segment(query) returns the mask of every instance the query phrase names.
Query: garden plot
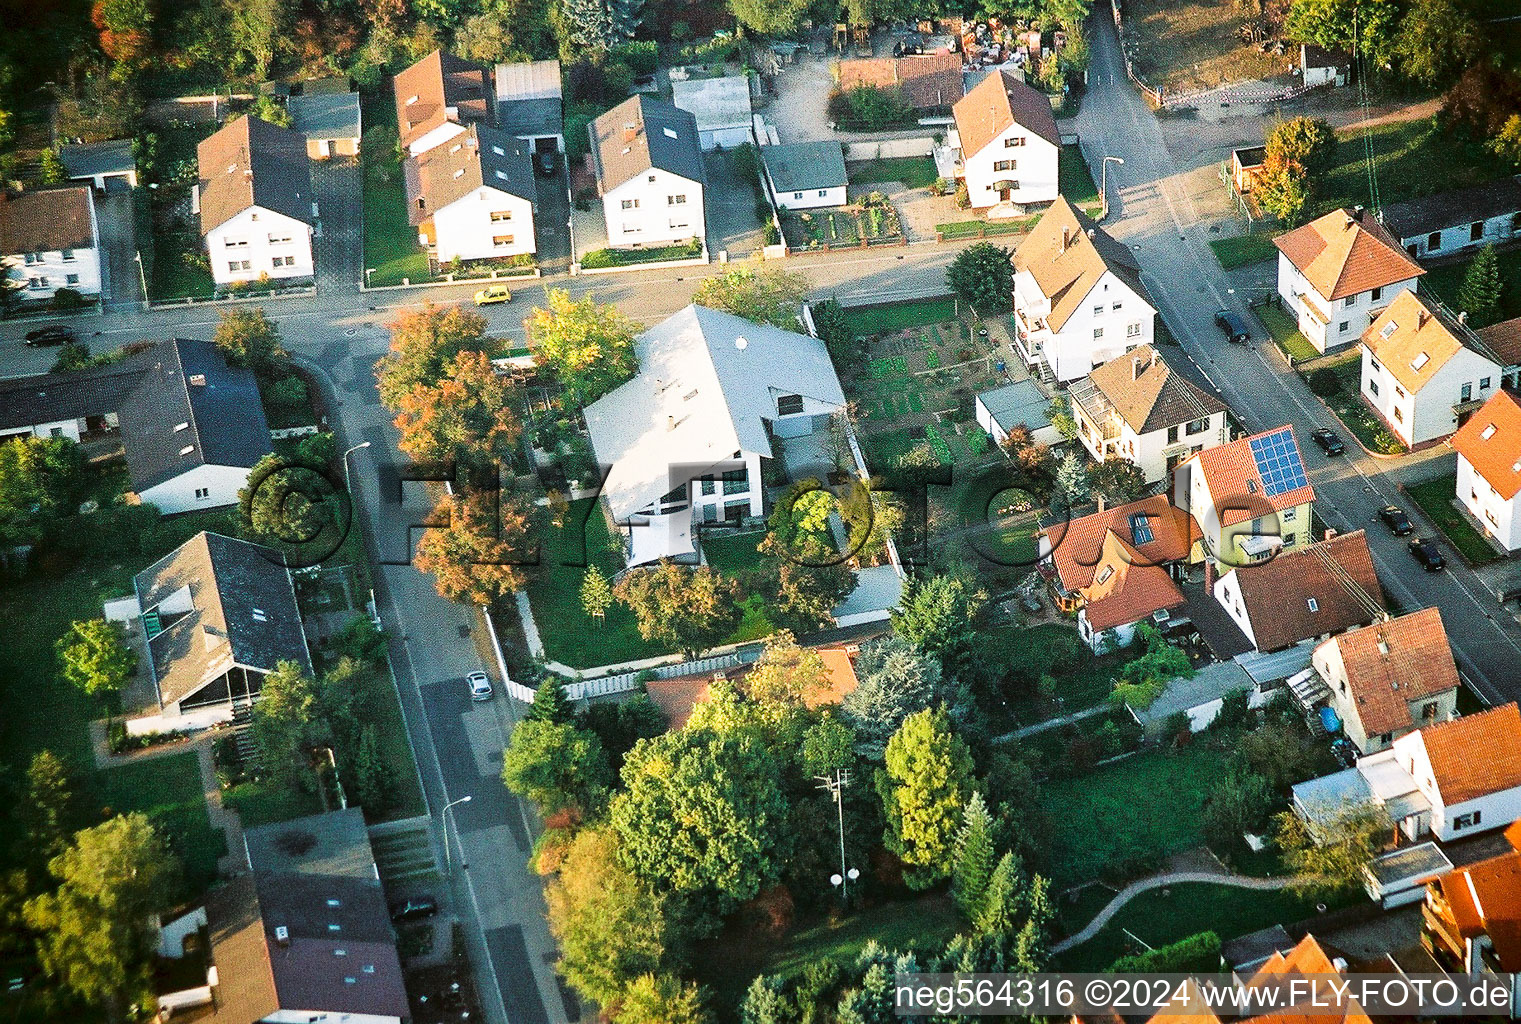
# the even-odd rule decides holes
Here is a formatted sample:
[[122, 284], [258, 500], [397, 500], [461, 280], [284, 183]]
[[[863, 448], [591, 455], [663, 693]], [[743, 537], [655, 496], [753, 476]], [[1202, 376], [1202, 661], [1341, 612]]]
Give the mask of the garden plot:
[[902, 240], [903, 233], [898, 213], [882, 194], [874, 192], [858, 198], [851, 205], [800, 211], [783, 211], [782, 225], [785, 242], [791, 248], [824, 249], [839, 246], [853, 246]]

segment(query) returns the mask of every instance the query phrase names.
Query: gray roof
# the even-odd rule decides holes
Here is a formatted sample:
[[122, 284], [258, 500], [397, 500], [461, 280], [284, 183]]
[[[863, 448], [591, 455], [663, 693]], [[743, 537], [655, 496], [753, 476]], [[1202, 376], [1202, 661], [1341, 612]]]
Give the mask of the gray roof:
[[564, 134], [563, 102], [556, 98], [545, 98], [499, 101], [498, 106], [498, 120], [503, 131], [510, 135], [520, 137], [540, 137]]
[[361, 810], [351, 808], [248, 829], [244, 833], [251, 867], [254, 871], [374, 879], [375, 864]]
[[265, 671], [273, 670], [281, 660], [295, 661], [309, 672], [312, 666], [291, 579], [278, 553], [262, 546], [204, 531], [135, 576], [134, 588], [143, 613], [159, 608], [162, 631], [149, 641], [152, 671], [161, 706], [167, 707], [195, 693], [235, 664]]
[[715, 78], [671, 82], [674, 106], [694, 114], [699, 131], [750, 126], [752, 114], [748, 76], [727, 76]]
[[1174, 713], [1184, 712], [1222, 698], [1229, 694], [1251, 690], [1254, 686], [1251, 676], [1235, 662], [1224, 662], [1210, 665], [1198, 670], [1191, 678], [1175, 678], [1168, 683], [1163, 693], [1149, 708], [1132, 710], [1143, 725], [1165, 722]]
[[138, 385], [150, 365], [150, 353], [143, 353], [106, 366], [4, 379], [0, 379], [0, 430], [31, 427], [45, 423], [116, 413], [127, 397]]
[[1368, 864], [1368, 870], [1381, 885], [1386, 886], [1403, 881], [1412, 884], [1417, 884], [1448, 873], [1453, 870], [1453, 864], [1435, 844], [1429, 841], [1391, 851], [1376, 858]]
[[1474, 222], [1521, 211], [1521, 176], [1517, 176], [1392, 204], [1383, 207], [1382, 220], [1388, 229], [1401, 239], [1410, 238], [1447, 228], [1468, 225]]
[[1248, 970], [1259, 966], [1276, 953], [1289, 951], [1297, 944], [1280, 923], [1222, 943], [1221, 954], [1232, 970]]
[[641, 95], [632, 97], [593, 120], [588, 127], [591, 152], [600, 189], [605, 194], [653, 167], [700, 183], [704, 181], [704, 169], [695, 116], [670, 104]]
[[135, 171], [136, 165], [132, 150], [132, 141], [126, 139], [62, 146], [59, 152], [67, 175], [72, 179], [92, 178], [97, 175], [124, 175]]
[[472, 124], [466, 131], [419, 155], [406, 160], [403, 168], [409, 220], [412, 225], [421, 224], [438, 212], [483, 186], [493, 188], [532, 202], [537, 196], [531, 156], [525, 142], [519, 138], [479, 124]]
[[1048, 412], [1051, 402], [1031, 380], [1022, 380], [978, 395], [977, 399], [988, 411], [999, 427], [1006, 431], [1016, 424], [1021, 424], [1034, 431], [1050, 426], [1051, 422]]
[[198, 145], [198, 156], [201, 230], [203, 235], [255, 205], [311, 225], [313, 192], [305, 140], [298, 132], [270, 123], [250, 114], [231, 122]]
[[585, 417], [598, 460], [611, 468], [602, 490], [615, 517], [621, 520], [644, 509], [668, 491], [743, 451], [770, 457], [772, 448], [765, 422], [776, 418], [776, 396], [796, 393], [837, 408], [846, 401], [828, 353], [820, 340], [692, 304], [640, 335], [635, 346], [641, 369], [637, 376], [586, 408]]
[[773, 146], [762, 146], [760, 150], [767, 172], [777, 193], [826, 189], [848, 185], [842, 144], [834, 139]]
[[291, 97], [287, 102], [287, 108], [291, 115], [294, 129], [304, 134], [309, 141], [355, 139], [361, 136], [360, 100], [357, 92], [341, 93], [312, 93]]
[[273, 449], [255, 377], [248, 369], [230, 366], [212, 343], [196, 340], [176, 339], [158, 346], [149, 353], [147, 372], [118, 408], [122, 439], [134, 488], [141, 492], [201, 465], [251, 468]]

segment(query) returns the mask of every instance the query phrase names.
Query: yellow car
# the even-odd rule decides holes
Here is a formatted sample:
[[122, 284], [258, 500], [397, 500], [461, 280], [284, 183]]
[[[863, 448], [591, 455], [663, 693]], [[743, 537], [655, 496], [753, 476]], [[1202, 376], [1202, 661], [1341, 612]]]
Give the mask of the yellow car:
[[493, 285], [476, 291], [474, 295], [474, 301], [477, 306], [500, 303], [510, 302], [513, 296], [506, 285]]

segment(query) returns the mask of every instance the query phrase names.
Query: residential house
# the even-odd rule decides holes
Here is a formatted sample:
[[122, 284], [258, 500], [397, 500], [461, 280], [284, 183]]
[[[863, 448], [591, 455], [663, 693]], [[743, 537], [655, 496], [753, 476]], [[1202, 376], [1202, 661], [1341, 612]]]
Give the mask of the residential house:
[[1345, 735], [1365, 754], [1385, 749], [1396, 739], [1416, 729], [1455, 717], [1460, 680], [1438, 608], [1431, 607], [1332, 637], [1317, 647], [1311, 664], [1326, 686], [1330, 706], [1339, 714]]
[[305, 82], [303, 94], [287, 99], [287, 109], [292, 119], [292, 128], [305, 137], [308, 157], [315, 160], [328, 159], [334, 157], [357, 157], [360, 153], [362, 133], [359, 93], [350, 90], [346, 79], [327, 79]]
[[978, 394], [974, 401], [974, 413], [977, 424], [999, 445], [1003, 445], [1016, 427], [1022, 427], [1029, 431], [1030, 439], [1035, 444], [1054, 445], [1062, 442], [1062, 436], [1051, 420], [1051, 401], [1034, 382], [1025, 379]]
[[12, 288], [14, 296], [21, 301], [51, 301], [60, 289], [71, 289], [83, 296], [98, 296], [102, 290], [102, 271], [99, 230], [93, 192], [90, 186], [70, 186], [0, 195], [0, 263], [4, 268], [5, 286]]
[[671, 81], [672, 101], [676, 107], [693, 114], [697, 126], [700, 148], [705, 152], [717, 149], [730, 149], [754, 142], [749, 76], [745, 75]]
[[1124, 458], [1141, 470], [1148, 484], [1168, 480], [1177, 464], [1205, 449], [1228, 442], [1227, 405], [1174, 370], [1153, 346], [1140, 346], [1092, 370], [1088, 376], [1071, 387], [1070, 404], [1082, 444], [1099, 463], [1112, 456]]
[[1502, 364], [1500, 358], [1464, 321], [1462, 313], [1455, 318], [1444, 308], [1411, 291], [1402, 291], [1387, 308], [1378, 314], [1361, 337], [1361, 392], [1364, 400], [1403, 443], [1411, 448], [1449, 436], [1501, 386], [1505, 376], [1516, 368]]
[[1351, 57], [1346, 51], [1326, 49], [1311, 43], [1303, 43], [1300, 47], [1299, 67], [1304, 86], [1345, 86], [1351, 78]]
[[346, 1021], [355, 1024], [400, 1024], [411, 1017], [395, 936], [363, 818], [357, 807], [251, 829], [245, 834], [247, 855], [253, 870], [211, 890], [202, 916], [209, 942], [205, 985], [200, 999], [186, 1000], [183, 992], [160, 995], [159, 1008], [205, 1024], [251, 1024], [255, 1022]]
[[896, 57], [878, 57], [842, 60], [837, 63], [836, 70], [840, 92], [847, 94], [858, 88], [870, 88], [897, 93], [914, 112], [923, 117], [948, 113], [965, 94], [961, 54], [955, 53], [934, 53]]
[[270, 279], [284, 280], [314, 277], [312, 237], [317, 205], [312, 187], [305, 137], [293, 130], [277, 126], [250, 114], [231, 122], [198, 145], [199, 181], [194, 200], [215, 283], [220, 286]]
[[[668, 730], [679, 730], [686, 725], [696, 706], [707, 699], [713, 682], [726, 681], [743, 688], [745, 678], [754, 668], [753, 660], [728, 669], [654, 679], [646, 682], [646, 692], [665, 718]], [[802, 694], [803, 703], [811, 709], [837, 705], [859, 686], [854, 664], [861, 653], [862, 639], [824, 644], [809, 648], [820, 656], [826, 673], [826, 686]]]
[[534, 220], [536, 189], [532, 159], [525, 141], [483, 125], [474, 124], [449, 140], [407, 160], [403, 166], [409, 221], [418, 231], [418, 240], [438, 262], [512, 257], [537, 251]]
[[591, 157], [603, 206], [609, 244], [614, 247], [653, 247], [673, 245], [705, 237], [704, 168], [695, 116], [670, 105], [639, 94], [596, 118], [589, 127]]
[[1134, 639], [1135, 627], [1142, 622], [1164, 622], [1186, 601], [1174, 578], [1178, 563], [1187, 558], [1191, 542], [1189, 518], [1171, 505], [1162, 494], [1042, 529], [1038, 541], [1041, 571], [1060, 607], [1067, 611], [1076, 611], [1079, 633], [1094, 652], [1127, 645]]
[[1497, 391], [1447, 442], [1458, 452], [1455, 490], [1457, 498], [1486, 533], [1509, 552], [1521, 548], [1521, 516], [1518, 512], [1517, 494], [1521, 491], [1521, 404], [1509, 391]]
[[1116, 241], [1064, 198], [1058, 197], [1014, 253], [1014, 280], [1015, 346], [1026, 365], [1063, 384], [1084, 377], [1095, 368], [1132, 350], [1153, 343], [1156, 310], [1141, 279], [1139, 264], [1127, 246]]
[[1284, 426], [1201, 451], [1175, 466], [1173, 477], [1173, 503], [1193, 516], [1202, 546], [1193, 560], [1207, 558], [1224, 567], [1247, 565], [1270, 558], [1279, 551], [1295, 551], [1311, 542], [1313, 487], [1309, 484], [1293, 429]]
[[760, 150], [768, 188], [776, 205], [782, 209], [799, 210], [846, 205], [848, 178], [841, 144], [836, 139], [771, 146], [762, 146]]
[[395, 76], [393, 84], [400, 144], [406, 149], [409, 156], [417, 156], [462, 132], [471, 123], [495, 124], [496, 98], [491, 72], [484, 66], [441, 50], [435, 50]]
[[1487, 244], [1505, 244], [1521, 235], [1521, 175], [1395, 203], [1383, 207], [1381, 217], [1383, 224], [1412, 258], [1435, 258], [1471, 251]]
[[960, 171], [972, 208], [989, 211], [990, 216], [1015, 216], [1059, 198], [1058, 166], [1062, 140], [1047, 96], [1004, 71], [986, 77], [954, 105]]
[[1380, 621], [1383, 615], [1383, 596], [1363, 530], [1337, 535], [1299, 550], [1287, 550], [1264, 562], [1230, 568], [1213, 585], [1213, 597], [1260, 652], [1271, 652]]
[[736, 522], [765, 515], [765, 469], [792, 438], [811, 443], [815, 431], [824, 429], [846, 401], [828, 353], [820, 340], [692, 304], [641, 334], [636, 342], [640, 373], [586, 408], [585, 419], [599, 463], [610, 468], [600, 491], [612, 519], [628, 536], [627, 563], [632, 566], [664, 558], [697, 559], [696, 526]]
[[1513, 825], [1504, 834], [1512, 847], [1502, 853], [1461, 867], [1427, 885], [1422, 910], [1421, 941], [1444, 968], [1457, 974], [1514, 973], [1521, 970], [1521, 849], [1521, 830]]
[[561, 67], [557, 59], [497, 64], [495, 72], [497, 126], [502, 132], [526, 142], [535, 154], [546, 150], [565, 152]]
[[1414, 290], [1424, 270], [1409, 257], [1383, 225], [1360, 208], [1336, 210], [1272, 240], [1279, 250], [1277, 290], [1304, 336], [1317, 351], [1324, 352], [1358, 340], [1369, 322], [1403, 290]]
[[1324, 827], [1356, 807], [1380, 807], [1404, 839], [1414, 842], [1429, 834], [1441, 843], [1507, 827], [1521, 817], [1521, 716], [1514, 702], [1484, 711], [1421, 728], [1397, 738], [1389, 748], [1360, 758], [1355, 767], [1293, 786], [1293, 809], [1313, 827]]
[[66, 174], [71, 181], [88, 181], [99, 191], [135, 188], [139, 181], [132, 140], [122, 139], [98, 142], [67, 145], [60, 147], [59, 152]]
[[310, 673], [312, 664], [291, 577], [279, 552], [252, 543], [204, 531], [135, 576], [132, 596], [106, 603], [105, 618], [122, 623], [143, 653], [136, 682], [122, 694], [128, 734], [195, 731], [228, 721], [258, 698], [264, 676], [288, 660]]
[[128, 358], [105, 366], [89, 367], [62, 374], [42, 374], [19, 377], [0, 378], [0, 441], [18, 437], [65, 437], [75, 441], [117, 430], [119, 424], [118, 411], [126, 398], [139, 384], [146, 369], [141, 356]]

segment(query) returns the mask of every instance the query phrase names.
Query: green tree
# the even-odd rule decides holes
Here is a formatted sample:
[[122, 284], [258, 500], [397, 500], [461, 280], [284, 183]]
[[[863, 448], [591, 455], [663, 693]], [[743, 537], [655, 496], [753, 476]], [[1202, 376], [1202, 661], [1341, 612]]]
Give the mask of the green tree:
[[1119, 455], [1110, 455], [1102, 462], [1089, 468], [1088, 472], [1090, 491], [1101, 496], [1111, 505], [1121, 505], [1138, 499], [1146, 490], [1145, 475], [1134, 463]]
[[125, 1019], [128, 1000], [147, 990], [152, 949], [156, 938], [154, 916], [168, 909], [179, 878], [179, 861], [145, 815], [133, 812], [77, 833], [69, 847], [50, 862], [49, 870], [59, 883], [57, 891], [37, 896], [25, 905], [26, 923], [38, 933], [38, 955], [44, 969], [85, 1001], [103, 1007], [111, 1020]]
[[802, 769], [810, 776], [822, 775], [836, 768], [848, 767], [854, 762], [855, 731], [845, 720], [834, 714], [827, 714], [805, 729], [799, 752]]
[[1282, 812], [1275, 816], [1276, 841], [1285, 863], [1294, 873], [1294, 887], [1309, 895], [1331, 895], [1354, 891], [1362, 886], [1365, 868], [1382, 849], [1393, 826], [1381, 807], [1364, 805], [1351, 807], [1335, 815], [1329, 820], [1312, 826], [1294, 812]]
[[717, 276], [705, 278], [696, 291], [693, 301], [698, 305], [730, 313], [758, 323], [768, 324], [792, 331], [799, 330], [799, 311], [802, 300], [810, 287], [804, 274], [772, 268], [754, 269], [746, 267], [734, 267]]
[[634, 613], [642, 637], [672, 645], [685, 653], [694, 654], [723, 641], [738, 626], [742, 613], [736, 602], [737, 590], [733, 582], [722, 577], [709, 566], [688, 568], [663, 559], [656, 567], [634, 569], [627, 572], [614, 588], [614, 595]]
[[339, 520], [332, 501], [312, 497], [327, 489], [325, 479], [313, 468], [292, 462], [276, 452], [262, 457], [249, 473], [246, 485], [237, 492], [240, 532], [247, 538], [266, 543], [279, 542], [298, 544], [309, 542]]
[[578, 810], [585, 817], [595, 817], [600, 810], [612, 781], [605, 753], [596, 734], [569, 724], [530, 719], [521, 722], [515, 727], [503, 756], [502, 780], [509, 790], [532, 801], [543, 815], [549, 816], [566, 809]]
[[1397, 0], [1294, 0], [1283, 29], [1291, 40], [1313, 43], [1327, 49], [1348, 51], [1357, 48], [1368, 66], [1382, 67], [1393, 60], [1400, 8]]
[[785, 831], [789, 807], [780, 786], [778, 766], [762, 740], [747, 730], [718, 734], [689, 724], [687, 728], [638, 743], [627, 756], [622, 772], [625, 789], [613, 801], [608, 816], [622, 843], [622, 860], [658, 891], [694, 898], [723, 915], [777, 881], [789, 853], [791, 838]]
[[1069, 441], [1076, 440], [1080, 432], [1067, 399], [1061, 395], [1057, 395], [1052, 401], [1047, 410], [1047, 414], [1052, 426], [1056, 428], [1063, 439]]
[[481, 314], [458, 305], [436, 306], [430, 303], [422, 309], [402, 313], [389, 326], [391, 332], [390, 351], [374, 365], [381, 403], [393, 411], [399, 410], [403, 399], [419, 384], [434, 388], [444, 376], [457, 355], [465, 351], [488, 351], [495, 343], [485, 337], [486, 319]]
[[534, 699], [524, 719], [559, 724], [566, 724], [575, 722], [575, 711], [559, 681], [552, 676], [540, 682], [535, 691]]
[[740, 1009], [740, 1024], [785, 1024], [792, 1019], [789, 1013], [790, 1008], [780, 979], [773, 975], [757, 975], [750, 984]]
[[905, 866], [905, 882], [913, 889], [927, 888], [949, 875], [954, 861], [957, 825], [974, 785], [972, 759], [964, 743], [951, 730], [949, 720], [943, 710], [925, 710], [908, 717], [889, 742], [885, 754], [885, 767], [877, 772], [876, 782], [886, 821], [884, 842], [888, 849], [899, 856]]
[[964, 916], [970, 920], [975, 920], [982, 906], [995, 865], [994, 861], [995, 853], [992, 834], [993, 822], [981, 794], [974, 791], [968, 800], [963, 811], [961, 827], [955, 842], [955, 856], [951, 873], [951, 894]]
[[943, 702], [954, 702], [957, 696], [953, 683], [945, 679], [939, 662], [933, 653], [919, 650], [901, 636], [880, 639], [865, 645], [856, 663], [857, 687], [842, 700], [841, 713], [854, 730], [858, 752], [874, 761], [882, 758], [888, 741], [910, 715]]
[[1308, 205], [1310, 198], [1309, 186], [1304, 174], [1290, 167], [1286, 166], [1264, 171], [1255, 181], [1253, 191], [1260, 206], [1270, 214], [1289, 224], [1297, 222]]
[[[1398, 67], [1405, 76], [1428, 86], [1446, 85], [1481, 56], [1486, 47], [1485, 31], [1468, 8], [1452, 0], [1416, 0], [1409, 6], [1400, 22], [1394, 45]], [[1441, 46], [1429, 46], [1430, 40], [1442, 40]]]
[[354, 798], [371, 815], [382, 815], [392, 803], [394, 791], [394, 776], [381, 748], [378, 728], [372, 723], [364, 723], [359, 730], [359, 740], [350, 759], [349, 773], [353, 781]]
[[1091, 497], [1091, 487], [1087, 470], [1082, 458], [1074, 452], [1068, 454], [1061, 464], [1055, 482], [1056, 491], [1065, 501], [1069, 507], [1077, 506], [1087, 503]]
[[580, 589], [580, 597], [583, 610], [587, 616], [594, 619], [600, 624], [605, 620], [606, 612], [613, 602], [613, 593], [606, 577], [596, 565], [590, 565], [585, 572]]
[[847, 365], [860, 351], [843, 308], [835, 298], [811, 303], [811, 313], [817, 335], [824, 343], [832, 359], [837, 366]]
[[989, 871], [980, 899], [969, 914], [976, 931], [983, 934], [1003, 934], [1009, 932], [1017, 922], [1018, 906], [1022, 893], [1023, 882], [1017, 858], [1011, 853], [1005, 853]]
[[616, 834], [609, 828], [593, 828], [579, 832], [568, 849], [558, 874], [545, 888], [549, 927], [560, 949], [559, 973], [585, 997], [603, 1006], [614, 1005], [629, 980], [660, 968], [674, 934], [665, 916], [665, 900], [642, 883], [623, 863]]
[[1302, 116], [1278, 122], [1267, 134], [1264, 161], [1267, 168], [1286, 166], [1303, 173], [1312, 184], [1324, 176], [1333, 167], [1337, 142], [1335, 133], [1326, 121]]
[[702, 992], [695, 982], [685, 982], [674, 974], [642, 974], [629, 983], [612, 1015], [614, 1024], [708, 1024], [710, 1018], [702, 1004]]
[[287, 5], [278, 0], [227, 0], [225, 7], [227, 16], [226, 23], [237, 65], [256, 81], [267, 79], [285, 31]]
[[891, 619], [894, 632], [916, 648], [938, 655], [948, 668], [975, 640], [974, 621], [986, 600], [986, 593], [955, 575], [911, 576], [904, 583], [898, 608], [892, 612]]
[[137, 652], [127, 643], [125, 633], [120, 624], [102, 619], [76, 620], [67, 632], [54, 643], [59, 663], [60, 673], [68, 682], [91, 695], [115, 693], [136, 672]]
[[806, 0], [729, 0], [728, 6], [741, 26], [763, 35], [784, 35], [794, 30], [808, 5]]
[[83, 487], [84, 457], [77, 443], [66, 437], [50, 438], [23, 437], [0, 444], [0, 547], [34, 544], [45, 538], [58, 520], [69, 514]]
[[23, 859], [43, 868], [67, 848], [69, 837], [69, 823], [72, 818], [73, 780], [66, 764], [49, 750], [43, 750], [34, 755], [25, 774], [24, 799], [16, 806], [16, 816], [24, 831]]
[[1268, 780], [1261, 775], [1237, 769], [1227, 772], [1205, 800], [1202, 830], [1209, 843], [1218, 850], [1234, 850], [1243, 846], [1243, 834], [1260, 832], [1275, 801], [1275, 794]]
[[947, 267], [946, 276], [947, 284], [960, 299], [970, 305], [978, 314], [985, 315], [1007, 311], [1012, 307], [1013, 269], [1011, 251], [989, 242], [978, 242], [962, 250]]
[[1499, 271], [1498, 259], [1494, 246], [1490, 244], [1481, 248], [1465, 272], [1463, 280], [1456, 294], [1456, 301], [1461, 310], [1466, 311], [1469, 324], [1476, 327], [1486, 327], [1500, 319], [1499, 313], [1503, 287]]
[[638, 369], [634, 348], [634, 339], [639, 326], [612, 306], [595, 303], [590, 296], [574, 302], [563, 289], [550, 289], [546, 294], [547, 307], [535, 308], [523, 322], [536, 357], [549, 365], [577, 404], [588, 405], [634, 376]]
[[58, 149], [44, 149], [40, 155], [38, 173], [40, 182], [45, 185], [52, 185], [61, 184], [69, 179]]
[[295, 661], [281, 661], [273, 672], [266, 674], [262, 681], [259, 700], [252, 706], [250, 731], [258, 752], [262, 771], [277, 786], [287, 789], [311, 784], [311, 749], [322, 739], [323, 725], [319, 717], [316, 684]]
[[234, 308], [223, 311], [212, 339], [230, 364], [248, 368], [263, 380], [271, 381], [285, 374], [289, 366], [289, 356], [283, 346], [277, 325], [267, 318], [262, 308]]

